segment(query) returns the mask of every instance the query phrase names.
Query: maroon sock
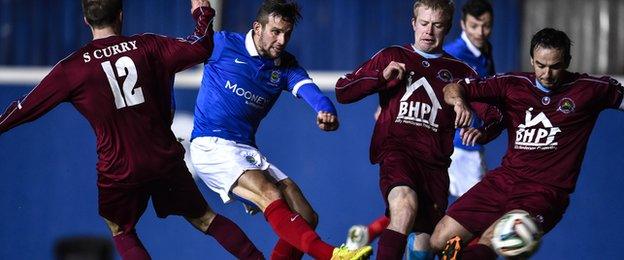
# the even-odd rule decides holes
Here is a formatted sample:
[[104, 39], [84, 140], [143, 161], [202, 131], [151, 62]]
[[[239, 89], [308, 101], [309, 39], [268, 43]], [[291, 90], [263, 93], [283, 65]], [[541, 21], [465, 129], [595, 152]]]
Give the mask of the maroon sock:
[[252, 260], [264, 259], [263, 255], [255, 246], [241, 229], [233, 222], [227, 218], [217, 214], [206, 231], [206, 234], [214, 237], [223, 248], [239, 259], [247, 259]]
[[381, 234], [387, 227], [390, 221], [390, 219], [384, 215], [381, 216], [368, 225], [369, 241], [369, 243], [381, 235]]
[[378, 244], [378, 248], [377, 259], [400, 260], [403, 258], [407, 237], [407, 236], [398, 232], [389, 229], [385, 229], [382, 233], [379, 240]]
[[277, 235], [283, 240], [295, 247], [299, 250], [308, 254], [317, 259], [330, 259], [332, 255], [334, 247], [323, 242], [318, 235], [300, 215], [291, 211], [287, 204], [282, 198], [273, 202], [265, 209], [264, 214], [266, 219]]
[[147, 260], [151, 259], [151, 258], [139, 239], [135, 231], [133, 230], [130, 232], [123, 233], [119, 235], [113, 236], [113, 240], [116, 248], [123, 260]]
[[463, 260], [493, 260], [497, 259], [497, 255], [494, 250], [487, 246], [482, 244], [470, 244], [464, 249], [463, 249], [461, 254]]
[[302, 258], [304, 253], [300, 251], [293, 246], [289, 244], [289, 243], [282, 239], [279, 239], [272, 252], [270, 260], [291, 260], [289, 259], [297, 260]]

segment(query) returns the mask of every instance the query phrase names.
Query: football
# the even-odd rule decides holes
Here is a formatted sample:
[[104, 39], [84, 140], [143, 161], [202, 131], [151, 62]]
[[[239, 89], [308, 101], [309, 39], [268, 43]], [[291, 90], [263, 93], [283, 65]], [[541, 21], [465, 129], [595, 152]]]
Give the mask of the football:
[[499, 255], [507, 257], [514, 257], [516, 256], [527, 257], [533, 254], [537, 249], [541, 240], [541, 232], [533, 218], [527, 212], [521, 211], [516, 211], [505, 214], [496, 225], [493, 232], [492, 243], [493, 248]]

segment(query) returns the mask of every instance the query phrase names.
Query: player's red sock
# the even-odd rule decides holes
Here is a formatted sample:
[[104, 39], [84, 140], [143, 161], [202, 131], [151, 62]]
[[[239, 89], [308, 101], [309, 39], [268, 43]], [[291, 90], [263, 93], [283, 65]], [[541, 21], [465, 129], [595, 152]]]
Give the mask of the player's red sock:
[[130, 232], [123, 233], [119, 235], [113, 236], [113, 240], [116, 248], [123, 260], [147, 260], [152, 259], [142, 244], [134, 230]]
[[330, 259], [332, 255], [334, 247], [322, 241], [318, 235], [299, 214], [292, 212], [285, 201], [282, 198], [273, 202], [265, 209], [264, 213], [265, 217], [278, 236], [301, 251], [306, 253], [317, 259]]
[[369, 243], [381, 235], [381, 234], [387, 227], [389, 225], [390, 219], [384, 215], [382, 215], [382, 216], [376, 219], [368, 225], [369, 241]]
[[301, 259], [303, 256], [303, 252], [302, 252], [294, 247], [284, 240], [283, 239], [279, 239], [272, 252], [270, 260], [287, 260], [294, 259], [292, 260]]
[[219, 243], [224, 248], [238, 259], [246, 259], [253, 260], [264, 259], [263, 255], [255, 246], [241, 229], [233, 222], [227, 218], [217, 214], [206, 231], [207, 234], [215, 238]]
[[494, 250], [487, 246], [482, 244], [469, 244], [464, 250], [463, 248], [461, 255], [463, 260], [493, 260], [497, 259], [497, 255]]
[[407, 238], [407, 236], [398, 232], [389, 229], [385, 229], [380, 236], [378, 244], [378, 248], [377, 259], [384, 259], [395, 260], [393, 259], [402, 260], [404, 252]]

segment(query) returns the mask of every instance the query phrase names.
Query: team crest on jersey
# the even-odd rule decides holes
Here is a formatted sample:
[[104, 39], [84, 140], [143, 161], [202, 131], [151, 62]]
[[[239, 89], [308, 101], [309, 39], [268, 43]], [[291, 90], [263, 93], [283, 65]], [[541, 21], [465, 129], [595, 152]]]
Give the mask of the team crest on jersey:
[[572, 99], [568, 98], [563, 98], [559, 103], [559, 105], [557, 111], [560, 111], [564, 113], [564, 114], [568, 114], [574, 111], [575, 109], [575, 104]]
[[560, 128], [554, 126], [542, 111], [537, 115], [533, 117], [533, 108], [528, 108], [525, 113], [525, 123], [519, 125], [516, 134], [514, 149], [525, 150], [547, 150], [556, 149], [558, 144], [555, 140], [556, 135], [561, 132]]
[[543, 105], [549, 105], [551, 101], [550, 97], [544, 96], [546, 97], [543, 97], [541, 101]]
[[278, 70], [273, 70], [270, 77], [270, 82], [274, 84], [278, 84], [280, 80], [281, 76], [281, 72]]
[[438, 72], [437, 77], [439, 79], [446, 83], [450, 83], [452, 80], [452, 75], [450, 71], [446, 69], [443, 69]]
[[250, 155], [246, 155], [245, 158], [245, 160], [249, 163], [253, 165], [257, 165], [258, 163], [254, 156]]

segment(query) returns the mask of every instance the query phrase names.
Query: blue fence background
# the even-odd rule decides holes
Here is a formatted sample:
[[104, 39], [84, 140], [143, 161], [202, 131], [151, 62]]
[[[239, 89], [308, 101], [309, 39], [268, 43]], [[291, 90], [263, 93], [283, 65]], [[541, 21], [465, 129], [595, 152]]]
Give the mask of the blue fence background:
[[[108, 230], [97, 214], [95, 138], [87, 122], [68, 104], [63, 104], [36, 122], [24, 125], [0, 136], [0, 173], [3, 179], [0, 183], [0, 259], [52, 259], [54, 241], [67, 236], [85, 234], [108, 236]], [[377, 167], [368, 163], [368, 145], [373, 124], [372, 115], [377, 104], [376, 98], [368, 98], [357, 104], [338, 107], [342, 121], [341, 130], [326, 134], [316, 128], [312, 111], [302, 102], [287, 95], [279, 100], [274, 110], [262, 124], [258, 138], [259, 145], [269, 159], [297, 181], [320, 216], [319, 234], [330, 243], [341, 244], [347, 230], [354, 223], [367, 223], [383, 212], [383, 204], [377, 184]], [[591, 139], [577, 190], [565, 218], [544, 240], [543, 246], [534, 259], [620, 259], [619, 246], [624, 243], [622, 219], [624, 204], [619, 201], [624, 179], [619, 163], [624, 161], [622, 130], [624, 126], [624, 117], [614, 111], [606, 111], [601, 117]], [[409, 21], [411, 14], [411, 1], [400, 0], [384, 1], [365, 0], [359, 1], [301, 0], [304, 18], [296, 30], [289, 48], [306, 68], [317, 70], [350, 70], [387, 45], [408, 43], [414, 41]], [[17, 66], [32, 65], [52, 65], [91, 39], [88, 28], [83, 24], [79, 4], [73, 0], [0, 0], [0, 64]], [[233, 259], [214, 240], [196, 231], [181, 218], [158, 219], [149, 207], [138, 226], [138, 232], [155, 259]], [[189, 1], [156, 1], [134, 0], [125, 2], [125, 34], [147, 31], [180, 36], [187, 34], [192, 23], [188, 13]], [[527, 54], [519, 53], [521, 1], [517, 0], [495, 0], [494, 55], [499, 72], [515, 70]], [[216, 211], [232, 219], [241, 226], [267, 256], [276, 240], [262, 216], [246, 216], [240, 204], [223, 205], [216, 195], [199, 183], [206, 198]], [[253, 0], [229, 1], [224, 2], [223, 29], [244, 33], [250, 26], [260, 1]], [[29, 90], [30, 86], [0, 86], [0, 109]], [[196, 90], [177, 89], [176, 94], [179, 113], [192, 113]], [[506, 140], [502, 137], [487, 146], [488, 166], [497, 165], [505, 149]], [[459, 13], [449, 37], [456, 37], [459, 32]], [[466, 0], [458, 0], [456, 5], [460, 6]]]
[[[377, 1], [371, 0], [350, 0], [342, 1], [320, 0], [300, 0], [303, 18], [296, 29], [288, 50], [297, 56], [301, 64], [308, 69], [321, 70], [348, 70], [353, 69], [379, 50], [390, 45], [412, 43], [414, 39], [410, 22], [412, 1], [400, 0]], [[91, 39], [90, 31], [83, 21], [80, 5], [76, 0], [58, 0], [54, 1], [34, 0], [6, 0], [0, 2], [0, 29], [0, 65], [52, 65]], [[189, 14], [190, 1], [179, 1], [175, 4], [167, 0], [134, 0], [124, 2], [124, 34], [141, 33], [147, 31], [166, 35], [183, 36], [191, 33], [192, 21]], [[510, 71], [519, 68], [519, 58], [527, 58], [524, 54], [519, 56], [521, 5], [519, 0], [498, 0], [493, 3], [495, 15], [495, 25], [491, 40], [494, 47], [495, 62], [498, 71]], [[250, 29], [261, 1], [255, 0], [230, 0], [223, 3], [222, 22], [224, 30], [244, 33]], [[452, 31], [448, 34], [449, 39], [457, 37], [461, 31], [459, 24], [461, 7], [467, 0], [458, 0]]]

